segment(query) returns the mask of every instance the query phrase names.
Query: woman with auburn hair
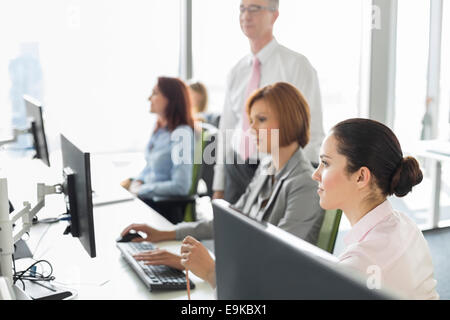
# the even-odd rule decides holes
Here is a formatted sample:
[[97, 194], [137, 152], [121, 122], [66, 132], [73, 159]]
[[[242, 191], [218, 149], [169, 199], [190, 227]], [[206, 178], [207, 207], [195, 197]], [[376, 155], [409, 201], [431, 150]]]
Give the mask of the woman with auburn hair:
[[[121, 183], [123, 187], [135, 194], [150, 206], [175, 224], [183, 219], [182, 212], [168, 212], [168, 208], [152, 201], [153, 196], [180, 196], [187, 195], [191, 186], [192, 178], [192, 172], [194, 140], [193, 128], [194, 124], [192, 116], [191, 102], [187, 86], [179, 78], [159, 77], [157, 82], [149, 99], [151, 104], [150, 112], [157, 114], [157, 123], [146, 149], [146, 165], [137, 177], [127, 179]], [[180, 158], [172, 158], [175, 153]]]
[[435, 299], [440, 298], [435, 290], [436, 284], [431, 257], [427, 243], [421, 232], [413, 221], [404, 214], [393, 209], [387, 197], [394, 194], [401, 198], [411, 191], [412, 187], [420, 183], [423, 177], [417, 160], [412, 157], [404, 157], [398, 140], [393, 132], [386, 126], [376, 121], [365, 119], [350, 119], [339, 123], [333, 127], [323, 142], [320, 153], [320, 164], [312, 177], [317, 181], [321, 207], [325, 209], [342, 209], [353, 228], [345, 236], [346, 251], [339, 257], [341, 264], [357, 270], [366, 276], [377, 276], [380, 288], [391, 290], [402, 298], [413, 299]]
[[[253, 179], [242, 196], [233, 207], [244, 214], [258, 221], [265, 221], [281, 228], [313, 244], [317, 242], [319, 232], [323, 219], [323, 211], [320, 207], [315, 184], [311, 177], [313, 167], [303, 154], [303, 149], [309, 140], [310, 117], [308, 104], [301, 93], [293, 86], [287, 83], [277, 83], [258, 90], [248, 99], [246, 109], [249, 116], [252, 131], [256, 137], [257, 144], [259, 151], [269, 155], [261, 161]], [[211, 239], [213, 235], [213, 226], [212, 221], [199, 221], [178, 224], [174, 231], [163, 231], [157, 230], [147, 225], [131, 225], [122, 232], [122, 236], [131, 230], [140, 231], [146, 234], [146, 238], [136, 241], [147, 241], [180, 240], [185, 239], [188, 235], [201, 239]], [[135, 258], [150, 264], [165, 264], [180, 269], [188, 268], [201, 277], [214, 271], [214, 260], [205, 255], [193, 264], [203, 261], [198, 268], [193, 266], [190, 259], [184, 260], [183, 264], [180, 256], [164, 252], [138, 254]], [[190, 248], [188, 244], [182, 247], [182, 255], [187, 256], [186, 250]], [[201, 247], [203, 253], [208, 252], [205, 248]], [[187, 237], [198, 242], [202, 246], [199, 242], [191, 237]]]

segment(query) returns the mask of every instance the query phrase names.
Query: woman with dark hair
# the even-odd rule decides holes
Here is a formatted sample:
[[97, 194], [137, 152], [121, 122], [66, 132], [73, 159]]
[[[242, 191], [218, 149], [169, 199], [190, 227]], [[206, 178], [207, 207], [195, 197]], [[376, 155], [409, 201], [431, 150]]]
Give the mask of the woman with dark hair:
[[175, 217], [164, 207], [152, 201], [153, 196], [178, 196], [187, 195], [191, 186], [192, 178], [193, 150], [194, 146], [193, 121], [190, 98], [187, 86], [178, 78], [159, 77], [157, 82], [149, 99], [151, 104], [150, 112], [157, 114], [157, 123], [146, 149], [146, 166], [137, 177], [127, 179], [122, 182], [122, 186], [139, 197], [161, 214], [173, 222], [179, 222], [182, 217]]
[[423, 177], [418, 163], [414, 157], [404, 157], [399, 142], [393, 132], [386, 126], [376, 121], [365, 119], [350, 119], [336, 124], [322, 143], [319, 166], [312, 176], [318, 183], [318, 192], [320, 199], [320, 204], [323, 209], [342, 209], [353, 228], [345, 236], [346, 251], [340, 256], [340, 263], [361, 272], [368, 277], [368, 285], [374, 288], [384, 288], [392, 291], [407, 299], [435, 299], [440, 298], [435, 290], [436, 284], [431, 257], [427, 243], [421, 232], [413, 221], [404, 214], [393, 209], [387, 197], [394, 194], [401, 198], [411, 191], [412, 187], [420, 183]]

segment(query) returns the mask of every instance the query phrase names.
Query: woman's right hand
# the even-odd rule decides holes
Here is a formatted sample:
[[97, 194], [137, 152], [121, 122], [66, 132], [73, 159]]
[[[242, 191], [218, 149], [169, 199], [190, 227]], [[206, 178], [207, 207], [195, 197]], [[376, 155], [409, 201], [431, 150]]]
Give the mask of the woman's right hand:
[[120, 183], [121, 186], [127, 190], [129, 190], [130, 186], [131, 186], [132, 180], [133, 179], [129, 178], [125, 180]]
[[134, 231], [143, 233], [147, 236], [138, 239], [137, 237], [134, 241], [141, 242], [143, 241], [156, 242], [168, 240], [175, 240], [175, 235], [176, 237], [175, 231], [161, 231], [151, 227], [145, 224], [132, 224], [127, 227], [121, 232], [121, 237], [133, 230]]
[[191, 236], [187, 236], [182, 243], [181, 250], [181, 265], [187, 269], [191, 271], [196, 275], [202, 279], [206, 281], [214, 288], [216, 287], [215, 272], [215, 261], [210, 255], [207, 248], [199, 241]]

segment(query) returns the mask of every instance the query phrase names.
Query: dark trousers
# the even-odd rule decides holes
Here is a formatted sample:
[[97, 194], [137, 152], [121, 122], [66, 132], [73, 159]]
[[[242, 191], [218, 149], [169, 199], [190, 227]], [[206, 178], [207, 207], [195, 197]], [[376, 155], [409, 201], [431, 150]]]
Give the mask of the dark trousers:
[[184, 206], [176, 203], [162, 202], [154, 202], [153, 200], [139, 197], [142, 201], [163, 216], [172, 223], [176, 224], [184, 220]]
[[238, 164], [236, 159], [237, 155], [235, 154], [234, 164], [225, 164], [225, 182], [224, 199], [230, 203], [235, 204], [244, 193], [247, 187], [253, 178], [254, 174], [257, 169], [259, 164], [259, 159], [256, 164], [250, 164], [248, 159], [244, 164]]

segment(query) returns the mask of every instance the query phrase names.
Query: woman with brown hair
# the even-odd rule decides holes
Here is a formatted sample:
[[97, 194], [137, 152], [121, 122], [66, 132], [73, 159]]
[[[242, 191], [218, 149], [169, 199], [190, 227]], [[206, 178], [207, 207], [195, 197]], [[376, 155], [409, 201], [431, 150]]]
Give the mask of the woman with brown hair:
[[412, 157], [404, 157], [398, 140], [393, 132], [386, 126], [376, 121], [367, 119], [349, 119], [334, 126], [323, 142], [320, 153], [320, 164], [312, 177], [317, 181], [321, 207], [325, 209], [342, 209], [353, 228], [345, 236], [344, 241], [347, 247], [344, 253], [340, 255], [340, 263], [369, 277], [371, 287], [391, 290], [406, 299], [437, 299], [436, 284], [431, 257], [427, 243], [421, 232], [413, 221], [404, 214], [393, 209], [387, 197], [394, 194], [399, 197], [403, 197], [411, 191], [413, 187], [421, 182], [423, 177], [417, 160]]
[[[253, 179], [240, 199], [232, 206], [244, 214], [258, 221], [265, 221], [281, 228], [313, 244], [317, 242], [319, 232], [323, 219], [323, 211], [320, 207], [315, 184], [311, 177], [313, 167], [303, 154], [303, 148], [309, 141], [310, 120], [309, 107], [303, 95], [293, 86], [287, 83], [277, 83], [258, 90], [247, 100], [247, 111], [250, 121], [252, 133], [256, 136], [257, 144], [259, 151], [270, 155], [262, 160]], [[122, 236], [132, 230], [146, 233], [146, 237], [137, 241], [145, 241], [181, 240], [190, 235], [200, 239], [211, 239], [213, 235], [213, 226], [211, 220], [177, 224], [175, 231], [163, 231], [157, 230], [147, 225], [131, 225], [122, 232]], [[179, 256], [165, 252], [150, 252], [137, 255], [136, 259], [151, 264], [166, 264], [183, 270]], [[214, 270], [214, 263], [203, 266], [209, 270]], [[186, 266], [191, 267], [188, 262]]]
[[193, 110], [195, 114], [201, 114], [206, 112], [207, 111], [208, 101], [208, 93], [206, 87], [203, 83], [196, 81], [189, 84], [189, 89], [191, 96], [192, 100], [192, 104]]
[[195, 121], [200, 121], [212, 125], [217, 128], [218, 128], [220, 120], [220, 114], [212, 112], [208, 112], [208, 102], [209, 100], [207, 87], [201, 82], [197, 81], [192, 81], [189, 85], [189, 90], [191, 95], [193, 112]]
[[157, 82], [149, 99], [151, 104], [150, 112], [157, 114], [157, 123], [146, 149], [146, 166], [136, 178], [129, 178], [122, 182], [122, 186], [139, 197], [161, 214], [173, 222], [181, 221], [183, 217], [175, 217], [163, 207], [151, 200], [155, 196], [178, 196], [187, 195], [191, 186], [192, 178], [193, 151], [194, 145], [193, 122], [190, 97], [187, 87], [184, 82], [176, 78], [159, 77]]

